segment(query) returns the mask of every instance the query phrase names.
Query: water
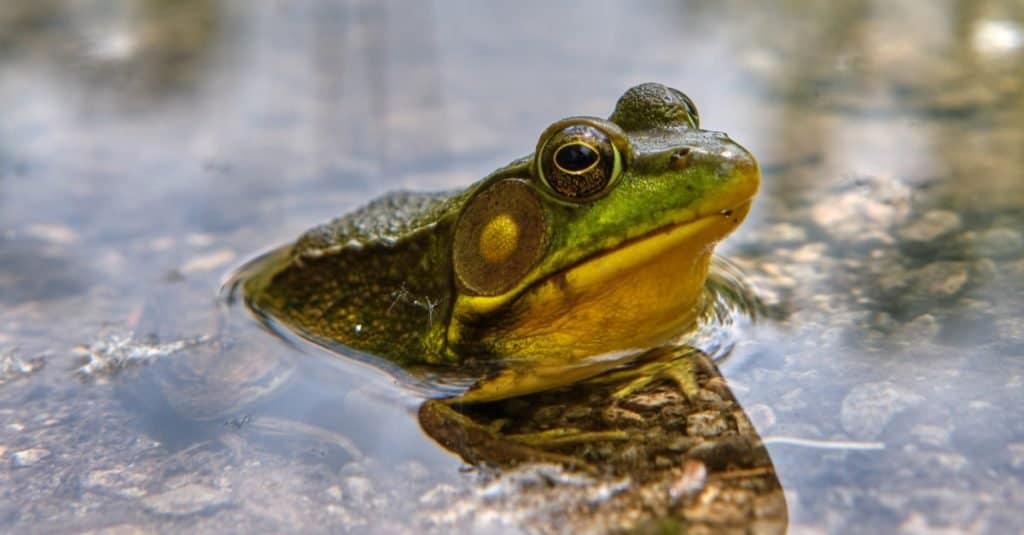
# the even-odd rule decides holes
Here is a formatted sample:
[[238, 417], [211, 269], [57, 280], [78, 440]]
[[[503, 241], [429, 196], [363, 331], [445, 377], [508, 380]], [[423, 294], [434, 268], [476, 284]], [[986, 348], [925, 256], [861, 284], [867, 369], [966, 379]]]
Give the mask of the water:
[[[252, 255], [393, 189], [435, 190], [463, 186], [531, 149], [541, 129], [563, 115], [607, 114], [624, 88], [649, 79], [680, 88], [696, 101], [705, 127], [725, 131], [757, 155], [765, 172], [762, 190], [747, 223], [718, 249], [746, 275], [769, 312], [743, 330], [720, 370], [764, 441], [785, 495], [790, 531], [1021, 531], [1024, 465], [1022, 281], [1024, 277], [1024, 154], [1024, 14], [1017, 2], [865, 2], [851, 1], [758, 7], [728, 2], [575, 5], [351, 2], [252, 5], [246, 2], [30, 2], [0, 7], [0, 354], [0, 524], [5, 531], [150, 530], [449, 530], [567, 529], [559, 506], [618, 493], [616, 483], [580, 484], [567, 473], [526, 473], [499, 479], [459, 469], [461, 462], [423, 435], [415, 415], [419, 397], [376, 368], [349, 361], [299, 358], [293, 345], [240, 321], [230, 347], [259, 346], [292, 367], [280, 392], [247, 411], [171, 420], [159, 395], [140, 396], [133, 377], [159, 365], [81, 378], [83, 359], [131, 334], [135, 351], [169, 352], [163, 363], [191, 353], [171, 346], [182, 341], [213, 352], [221, 278]], [[252, 369], [243, 359], [254, 351], [234, 351], [225, 369]], [[558, 493], [530, 493], [538, 481], [560, 481]], [[319, 432], [283, 427], [289, 422], [319, 423]]]

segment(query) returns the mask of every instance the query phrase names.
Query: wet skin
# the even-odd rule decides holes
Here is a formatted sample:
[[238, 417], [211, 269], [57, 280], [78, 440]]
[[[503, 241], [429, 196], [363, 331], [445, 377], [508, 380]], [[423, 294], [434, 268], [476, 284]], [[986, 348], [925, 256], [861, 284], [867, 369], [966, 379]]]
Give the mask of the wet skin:
[[758, 166], [751, 154], [724, 134], [700, 129], [696, 108], [683, 93], [659, 84], [644, 84], [627, 90], [608, 119], [576, 116], [552, 123], [540, 136], [534, 154], [514, 161], [461, 192], [445, 194], [393, 193], [354, 212], [306, 232], [294, 243], [274, 251], [245, 270], [242, 285], [247, 304], [314, 341], [343, 345], [406, 368], [423, 365], [457, 367], [486, 361], [501, 368], [456, 398], [460, 403], [493, 401], [556, 388], [597, 375], [643, 350], [670, 342], [691, 327], [700, 308], [713, 247], [744, 220], [760, 182]]

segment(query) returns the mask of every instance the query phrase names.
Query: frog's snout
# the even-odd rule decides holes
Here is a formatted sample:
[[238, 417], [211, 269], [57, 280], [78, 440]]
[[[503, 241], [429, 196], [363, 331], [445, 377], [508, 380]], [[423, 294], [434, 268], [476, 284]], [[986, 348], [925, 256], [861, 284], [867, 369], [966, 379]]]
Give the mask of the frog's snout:
[[758, 174], [758, 167], [756, 161], [750, 152], [741, 146], [726, 138], [724, 143], [708, 146], [682, 146], [671, 150], [668, 157], [668, 167], [675, 171], [681, 171], [689, 167], [700, 167], [708, 169], [725, 169], [745, 175]]
[[747, 149], [740, 145], [730, 141], [721, 151], [721, 158], [723, 162], [732, 167], [734, 175], [738, 175], [752, 179], [759, 182], [760, 174], [758, 163], [752, 154]]

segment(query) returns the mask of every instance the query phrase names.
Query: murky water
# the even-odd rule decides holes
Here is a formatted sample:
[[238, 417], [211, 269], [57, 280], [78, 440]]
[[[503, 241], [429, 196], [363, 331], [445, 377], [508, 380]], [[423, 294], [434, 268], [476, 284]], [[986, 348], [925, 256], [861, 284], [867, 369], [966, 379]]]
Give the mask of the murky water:
[[[743, 328], [720, 373], [764, 443], [782, 489], [791, 532], [937, 530], [1000, 533], [1024, 529], [1018, 508], [1024, 501], [1024, 210], [1024, 12], [1018, 2], [791, 2], [773, 9], [736, 2], [559, 4], [321, 3], [192, 2], [20, 2], [0, 7], [0, 527], [4, 531], [363, 531], [601, 531], [603, 521], [634, 523], [659, 516], [636, 501], [618, 502], [615, 515], [598, 506], [628, 494], [618, 481], [584, 481], [550, 466], [498, 476], [471, 470], [425, 435], [416, 418], [421, 392], [375, 366], [334, 358], [269, 333], [244, 315], [223, 315], [216, 295], [223, 277], [248, 258], [392, 189], [435, 190], [463, 186], [531, 149], [539, 132], [554, 119], [577, 114], [606, 115], [624, 88], [651, 79], [682, 89], [698, 104], [705, 127], [727, 132], [759, 157], [764, 171], [763, 189], [745, 226], [718, 249], [750, 280], [769, 313]], [[191, 358], [212, 367], [192, 370], [195, 392], [168, 398], [160, 385]], [[703, 480], [694, 465], [683, 465], [673, 484], [650, 493], [675, 499]], [[566, 513], [582, 502], [597, 510], [584, 518]], [[218, 338], [228, 320], [231, 337]]]

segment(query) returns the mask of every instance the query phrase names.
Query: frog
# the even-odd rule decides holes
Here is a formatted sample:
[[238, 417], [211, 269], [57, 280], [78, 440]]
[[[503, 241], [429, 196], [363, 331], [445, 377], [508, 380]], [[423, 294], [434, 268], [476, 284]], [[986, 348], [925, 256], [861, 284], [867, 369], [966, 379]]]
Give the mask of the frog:
[[500, 399], [547, 389], [593, 374], [596, 357], [630, 352], [663, 343], [694, 322], [715, 245], [741, 224], [761, 183], [758, 165], [751, 153], [723, 133], [701, 129], [696, 105], [683, 92], [657, 83], [645, 83], [627, 90], [608, 119], [580, 115], [556, 121], [541, 133], [534, 153], [515, 160], [462, 191], [435, 193], [400, 192], [388, 194], [351, 213], [306, 231], [294, 242], [272, 252], [250, 267], [242, 285], [246, 304], [313, 341], [340, 344], [403, 367], [420, 364], [457, 366], [468, 359], [500, 361], [507, 371], [478, 384], [461, 396], [462, 401]]
[[[486, 370], [469, 387], [428, 404], [425, 413], [435, 420], [439, 408], [509, 399], [570, 385], [618, 368], [679, 337], [694, 325], [705, 298], [704, 289], [715, 246], [743, 223], [760, 186], [760, 171], [754, 155], [723, 132], [702, 129], [696, 105], [684, 92], [655, 82], [630, 87], [618, 100], [609, 118], [574, 116], [555, 121], [541, 132], [532, 154], [518, 158], [461, 191], [433, 193], [402, 191], [385, 195], [352, 212], [311, 229], [248, 265], [236, 280], [247, 306], [260, 317], [271, 318], [307, 340], [329, 347], [342, 347], [366, 359], [398, 369]], [[692, 387], [685, 358], [655, 358], [655, 368]], [[640, 372], [628, 392], [650, 382], [657, 374]]]

